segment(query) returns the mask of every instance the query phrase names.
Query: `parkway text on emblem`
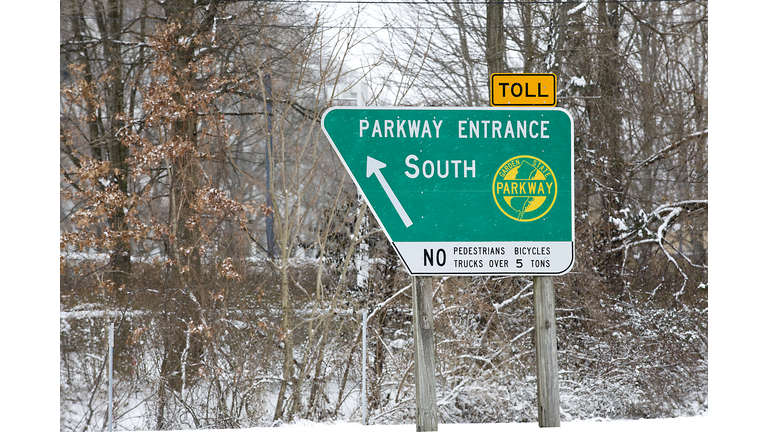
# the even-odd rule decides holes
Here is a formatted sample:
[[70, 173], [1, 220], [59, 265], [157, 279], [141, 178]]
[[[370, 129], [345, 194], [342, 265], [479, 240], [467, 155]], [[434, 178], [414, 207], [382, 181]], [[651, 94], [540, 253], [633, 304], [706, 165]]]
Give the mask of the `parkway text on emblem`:
[[522, 222], [533, 221], [542, 217], [553, 207], [557, 194], [557, 181], [550, 167], [542, 160], [532, 156], [518, 156], [505, 161], [495, 174], [493, 181], [493, 195], [498, 207], [504, 214], [512, 219]]

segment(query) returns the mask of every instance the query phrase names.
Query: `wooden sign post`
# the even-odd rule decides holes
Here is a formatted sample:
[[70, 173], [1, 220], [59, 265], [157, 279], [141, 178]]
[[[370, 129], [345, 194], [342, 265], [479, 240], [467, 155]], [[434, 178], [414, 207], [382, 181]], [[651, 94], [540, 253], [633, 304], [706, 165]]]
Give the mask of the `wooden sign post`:
[[533, 280], [534, 300], [534, 323], [537, 376], [538, 410], [538, 422], [540, 427], [560, 427], [559, 400], [559, 388], [555, 310], [554, 281], [552, 276], [535, 276]]
[[416, 422], [417, 431], [438, 431], [436, 387], [435, 360], [434, 329], [432, 305], [433, 282], [432, 277], [412, 276], [413, 292], [413, 318], [415, 362], [414, 367], [415, 374]]

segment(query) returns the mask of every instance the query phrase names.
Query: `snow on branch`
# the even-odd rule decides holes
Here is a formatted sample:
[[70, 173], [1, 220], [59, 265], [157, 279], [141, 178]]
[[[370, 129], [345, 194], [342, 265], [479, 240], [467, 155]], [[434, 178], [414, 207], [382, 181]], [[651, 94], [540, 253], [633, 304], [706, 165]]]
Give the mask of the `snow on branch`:
[[630, 173], [633, 173], [661, 159], [669, 153], [677, 148], [690, 139], [700, 137], [704, 135], [708, 135], [708, 128], [707, 130], [696, 132], [689, 135], [669, 145], [645, 159], [641, 161], [630, 163]]
[[500, 303], [494, 303], [493, 306], [497, 313], [502, 307], [504, 307], [518, 299], [527, 291], [533, 286], [533, 282], [531, 281], [514, 296], [508, 299], [507, 299]]
[[368, 320], [372, 320], [376, 315], [387, 308], [391, 302], [392, 302], [396, 299], [402, 294], [406, 292], [412, 288], [412, 284], [409, 284], [382, 302], [377, 305], [369, 315]]
[[[612, 218], [612, 222], [619, 226], [620, 234], [610, 240], [616, 246], [608, 250], [608, 253], [623, 252], [623, 259], [622, 272], [630, 249], [642, 245], [653, 244], [657, 245], [669, 262], [673, 264], [684, 279], [683, 285], [680, 290], [675, 296], [679, 296], [683, 291], [688, 280], [688, 276], [680, 265], [678, 259], [683, 259], [692, 266], [707, 269], [705, 264], [696, 264], [689, 258], [685, 252], [678, 249], [668, 237], [668, 233], [675, 230], [676, 221], [683, 215], [691, 214], [700, 211], [706, 211], [708, 207], [708, 200], [688, 200], [660, 205], [649, 214], [647, 214], [641, 210], [628, 225], [625, 221], [617, 218]], [[670, 252], [670, 248], [678, 255], [677, 259]]]
[[121, 45], [133, 47], [144, 47], [149, 48], [152, 46], [148, 43], [144, 42], [131, 42], [108, 38], [106, 39], [95, 39], [91, 39], [77, 40], [72, 40], [60, 42], [60, 47], [82, 45], [95, 45], [103, 43], [107, 41], [111, 43]]

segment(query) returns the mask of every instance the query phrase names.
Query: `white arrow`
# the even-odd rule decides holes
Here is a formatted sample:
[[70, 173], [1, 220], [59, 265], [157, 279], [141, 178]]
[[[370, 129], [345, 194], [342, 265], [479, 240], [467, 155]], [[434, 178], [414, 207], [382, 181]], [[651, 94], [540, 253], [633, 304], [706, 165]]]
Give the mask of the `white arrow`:
[[367, 177], [369, 177], [373, 174], [375, 174], [393, 205], [406, 226], [407, 227], [411, 226], [412, 222], [399, 201], [385, 179], [380, 170], [386, 166], [385, 164], [369, 156], [367, 158]]

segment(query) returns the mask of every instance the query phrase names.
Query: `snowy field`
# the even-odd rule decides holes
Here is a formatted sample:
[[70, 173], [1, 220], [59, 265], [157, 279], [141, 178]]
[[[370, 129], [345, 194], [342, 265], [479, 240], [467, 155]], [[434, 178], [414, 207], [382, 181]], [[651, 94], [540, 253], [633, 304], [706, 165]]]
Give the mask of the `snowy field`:
[[[725, 429], [717, 428], [708, 416], [665, 419], [602, 421], [597, 420], [568, 422], [562, 422], [559, 430], [570, 432], [593, 431], [597, 432], [604, 431], [628, 432], [693, 431], [701, 432], [713, 430], [752, 430], [750, 429], [738, 429], [729, 427]], [[355, 431], [370, 432], [413, 432], [417, 429], [414, 424], [398, 425], [373, 425], [363, 426], [358, 423], [340, 422], [325, 424], [301, 421], [278, 428], [261, 428], [239, 429], [244, 432], [261, 432], [281, 430], [288, 432], [351, 432]], [[537, 423], [518, 423], [476, 424], [467, 423], [463, 424], [438, 424], [438, 432], [532, 432], [540, 429]], [[231, 432], [232, 430], [219, 429], [208, 431], [215, 432]]]

